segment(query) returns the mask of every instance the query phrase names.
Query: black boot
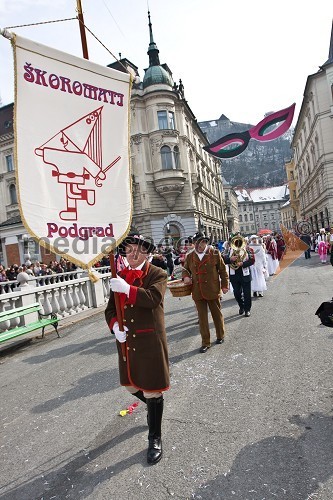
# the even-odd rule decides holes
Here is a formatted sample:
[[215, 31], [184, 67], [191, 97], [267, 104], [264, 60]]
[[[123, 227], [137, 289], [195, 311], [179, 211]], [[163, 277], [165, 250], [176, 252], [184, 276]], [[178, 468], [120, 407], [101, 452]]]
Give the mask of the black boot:
[[145, 403], [147, 402], [146, 399], [143, 394], [143, 391], [140, 390], [132, 394], [134, 396], [140, 400]]
[[[147, 399], [145, 397], [143, 393], [144, 392], [140, 390], [135, 393], [131, 394], [136, 397], [143, 402], [147, 404]], [[147, 424], [149, 427], [149, 415], [147, 412]]]
[[163, 402], [164, 404], [163, 395], [158, 398], [153, 398], [147, 399], [147, 403], [149, 424], [149, 431], [148, 438], [149, 442], [147, 456], [147, 460], [148, 464], [153, 464], [158, 463], [162, 456], [161, 426], [163, 411]]

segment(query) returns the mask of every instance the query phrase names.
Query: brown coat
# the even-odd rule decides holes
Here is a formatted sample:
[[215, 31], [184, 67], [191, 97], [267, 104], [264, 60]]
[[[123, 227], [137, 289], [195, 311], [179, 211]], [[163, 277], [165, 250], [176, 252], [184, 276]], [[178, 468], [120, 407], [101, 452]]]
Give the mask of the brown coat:
[[225, 265], [220, 253], [217, 249], [209, 248], [201, 261], [195, 251], [190, 252], [186, 257], [183, 267], [183, 278], [187, 276], [191, 277], [193, 285], [192, 290], [192, 297], [194, 301], [203, 300], [213, 300], [218, 298], [221, 294], [221, 288], [229, 288], [229, 280]]
[[[120, 380], [121, 385], [131, 385], [145, 391], [160, 391], [169, 389], [169, 370], [168, 353], [164, 317], [164, 307], [163, 303], [167, 282], [167, 274], [159, 268], [147, 263], [143, 268], [145, 274], [142, 278], [135, 281], [131, 287], [129, 297], [126, 301], [124, 308], [124, 323], [128, 328], [126, 344], [127, 360], [123, 361], [120, 344], [117, 340]], [[116, 318], [116, 312], [113, 292], [111, 292], [110, 297], [105, 313], [106, 320], [111, 330]]]

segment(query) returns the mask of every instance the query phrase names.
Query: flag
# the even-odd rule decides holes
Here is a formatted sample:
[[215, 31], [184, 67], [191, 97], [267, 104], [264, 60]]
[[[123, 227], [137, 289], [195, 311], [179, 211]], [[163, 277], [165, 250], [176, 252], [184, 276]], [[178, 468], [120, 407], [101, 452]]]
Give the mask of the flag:
[[130, 75], [85, 60], [15, 35], [12, 42], [15, 62], [15, 159], [18, 197], [22, 220], [27, 230], [41, 245], [83, 267], [88, 268], [121, 242], [130, 229], [132, 211], [131, 180], [129, 158], [129, 119]]

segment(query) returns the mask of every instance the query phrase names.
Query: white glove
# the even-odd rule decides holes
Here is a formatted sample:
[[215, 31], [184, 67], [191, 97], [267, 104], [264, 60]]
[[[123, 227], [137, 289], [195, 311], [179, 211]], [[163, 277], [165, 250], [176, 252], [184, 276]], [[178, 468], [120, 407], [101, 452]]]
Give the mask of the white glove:
[[114, 324], [112, 329], [114, 333], [117, 340], [121, 343], [127, 342], [126, 341], [126, 333], [128, 330], [129, 329], [125, 326], [123, 326], [124, 330], [125, 331], [120, 331], [119, 328], [119, 323], [116, 321]]
[[110, 281], [110, 285], [112, 292], [125, 293], [128, 298], [130, 290], [130, 285], [122, 278], [118, 276], [115, 278], [111, 278]]

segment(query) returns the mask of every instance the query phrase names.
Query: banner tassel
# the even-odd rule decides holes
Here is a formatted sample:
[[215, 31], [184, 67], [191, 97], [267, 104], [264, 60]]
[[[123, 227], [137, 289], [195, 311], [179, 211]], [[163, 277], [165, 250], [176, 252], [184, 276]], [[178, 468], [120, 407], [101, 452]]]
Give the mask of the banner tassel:
[[90, 269], [88, 269], [88, 275], [92, 283], [96, 283], [100, 279], [98, 275], [97, 277], [97, 273], [94, 272]]

